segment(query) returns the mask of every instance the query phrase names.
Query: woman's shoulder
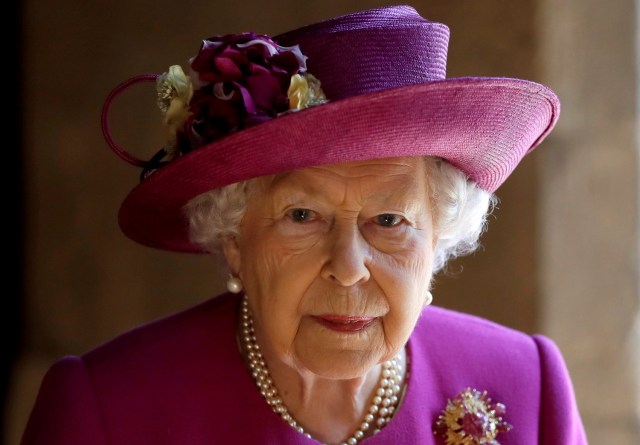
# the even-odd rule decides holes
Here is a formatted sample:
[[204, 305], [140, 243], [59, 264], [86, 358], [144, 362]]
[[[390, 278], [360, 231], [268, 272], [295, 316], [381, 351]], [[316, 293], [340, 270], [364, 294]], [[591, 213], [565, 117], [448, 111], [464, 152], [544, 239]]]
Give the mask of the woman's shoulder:
[[201, 356], [214, 348], [235, 343], [235, 332], [236, 312], [239, 306], [239, 299], [233, 294], [222, 294], [180, 311], [135, 327], [95, 347], [81, 356], [84, 362], [92, 367], [115, 366], [119, 363], [126, 363], [128, 367], [133, 363], [141, 362], [140, 364], [156, 361], [173, 361]]
[[436, 306], [431, 306], [423, 311], [414, 332], [415, 336], [425, 341], [434, 349], [455, 350], [458, 355], [465, 354], [470, 358], [477, 356], [485, 360], [493, 360], [495, 364], [506, 359], [512, 367], [519, 362], [525, 365], [536, 364], [545, 365], [551, 362], [558, 362], [564, 367], [562, 354], [555, 341], [544, 334], [538, 333], [530, 333], [475, 315], [452, 309]]
[[416, 327], [416, 334], [427, 337], [436, 337], [441, 340], [445, 339], [450, 342], [474, 345], [481, 344], [488, 347], [492, 345], [501, 346], [512, 343], [534, 346], [536, 336], [486, 318], [452, 309], [436, 306], [430, 306], [424, 309]]
[[[41, 387], [24, 443], [171, 443], [178, 438], [192, 437], [196, 430], [206, 437], [222, 437], [246, 419], [242, 416], [230, 417], [263, 401], [244, 365], [237, 348], [235, 329], [239, 298], [233, 295], [221, 295], [175, 314], [144, 324], [109, 341], [80, 356], [67, 356], [60, 359], [48, 370]], [[49, 440], [54, 436], [61, 438], [58, 442]]]
[[528, 333], [479, 316], [437, 306], [430, 306], [423, 311], [411, 338], [412, 347], [420, 354], [429, 356], [441, 363], [450, 362], [452, 367], [462, 367], [473, 372], [499, 374], [503, 377], [509, 376], [516, 381], [526, 376], [538, 381], [543, 366], [550, 365], [550, 361], [560, 363], [560, 367], [564, 367], [564, 361], [559, 349], [553, 340], [541, 333]]
[[553, 341], [540, 334], [530, 334], [478, 316], [440, 307], [430, 306], [423, 312], [410, 341], [410, 347], [414, 369], [420, 373], [428, 376], [441, 385], [449, 395], [467, 387], [477, 388], [498, 395], [512, 406], [517, 406], [523, 403], [530, 403], [539, 397], [545, 380], [562, 382], [565, 386], [569, 381], [561, 354]]
[[[541, 377], [541, 364], [540, 355], [535, 338], [531, 335], [484, 318], [440, 307], [430, 306], [424, 310], [410, 340], [410, 347], [414, 370], [431, 378], [443, 386], [444, 394], [451, 396], [466, 387], [488, 390], [494, 394], [500, 394], [503, 400], [510, 398], [519, 393], [520, 383], [526, 386], [530, 398], [539, 393]], [[516, 402], [510, 400], [511, 406]]]

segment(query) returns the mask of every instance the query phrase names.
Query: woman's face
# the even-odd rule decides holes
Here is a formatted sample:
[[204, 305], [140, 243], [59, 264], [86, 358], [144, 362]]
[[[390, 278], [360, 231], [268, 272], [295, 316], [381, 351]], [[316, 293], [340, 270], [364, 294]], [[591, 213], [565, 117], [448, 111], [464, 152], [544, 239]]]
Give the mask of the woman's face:
[[420, 158], [394, 158], [308, 168], [255, 180], [250, 186], [247, 207], [237, 238], [226, 243], [225, 253], [231, 269], [242, 279], [253, 314], [257, 338], [268, 361], [277, 359], [299, 370], [330, 378], [354, 378], [362, 376], [375, 365], [392, 357], [401, 351], [417, 321], [430, 284], [434, 239], [424, 160]]

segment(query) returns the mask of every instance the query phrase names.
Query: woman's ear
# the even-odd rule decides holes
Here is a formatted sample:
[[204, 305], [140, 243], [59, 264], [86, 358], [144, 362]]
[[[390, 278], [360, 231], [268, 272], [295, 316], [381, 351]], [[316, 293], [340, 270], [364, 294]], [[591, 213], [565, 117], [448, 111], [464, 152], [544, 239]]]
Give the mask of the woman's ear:
[[227, 264], [229, 268], [232, 273], [237, 275], [239, 273], [241, 264], [241, 254], [237, 239], [235, 236], [229, 236], [223, 241], [222, 245], [223, 251]]

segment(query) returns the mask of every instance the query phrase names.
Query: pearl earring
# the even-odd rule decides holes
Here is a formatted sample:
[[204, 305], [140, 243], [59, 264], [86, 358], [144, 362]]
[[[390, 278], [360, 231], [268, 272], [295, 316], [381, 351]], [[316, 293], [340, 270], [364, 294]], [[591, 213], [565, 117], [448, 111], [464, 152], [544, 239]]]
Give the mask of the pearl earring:
[[431, 304], [433, 300], [433, 296], [431, 292], [429, 291], [427, 291], [425, 298], [424, 306], [426, 307], [427, 306]]
[[226, 286], [229, 292], [236, 294], [241, 292], [243, 287], [242, 282], [240, 278], [232, 274], [229, 274], [229, 277], [226, 283]]

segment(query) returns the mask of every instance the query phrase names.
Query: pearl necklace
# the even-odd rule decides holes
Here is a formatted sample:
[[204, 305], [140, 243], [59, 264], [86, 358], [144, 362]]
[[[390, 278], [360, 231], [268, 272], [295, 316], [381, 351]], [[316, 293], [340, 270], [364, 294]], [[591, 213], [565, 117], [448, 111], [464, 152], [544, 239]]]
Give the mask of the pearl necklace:
[[[401, 390], [400, 383], [402, 379], [402, 369], [399, 356], [383, 363], [379, 384], [368, 411], [359, 427], [342, 445], [356, 445], [373, 426], [373, 434], [378, 433], [391, 419], [398, 405]], [[255, 334], [252, 315], [248, 305], [248, 300], [245, 294], [242, 304], [242, 339], [254, 380], [261, 393], [274, 412], [279, 415], [293, 428], [308, 438], [313, 438], [295, 420], [288, 411], [271, 378], [265, 361], [261, 353]]]

